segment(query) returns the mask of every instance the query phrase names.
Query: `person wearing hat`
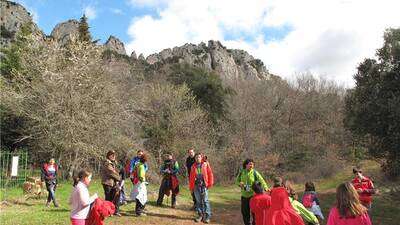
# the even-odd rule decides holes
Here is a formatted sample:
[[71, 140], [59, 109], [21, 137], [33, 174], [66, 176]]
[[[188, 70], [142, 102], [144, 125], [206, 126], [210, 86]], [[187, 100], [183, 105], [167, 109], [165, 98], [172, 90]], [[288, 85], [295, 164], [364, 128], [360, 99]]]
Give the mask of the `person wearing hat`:
[[119, 211], [119, 198], [117, 198], [118, 192], [118, 183], [121, 179], [119, 175], [119, 172], [116, 161], [116, 156], [115, 151], [111, 150], [107, 152], [106, 159], [103, 164], [101, 171], [102, 183], [105, 195], [105, 200], [113, 202], [116, 208], [115, 215], [120, 216]]
[[44, 163], [41, 169], [41, 180], [45, 182], [47, 191], [48, 191], [48, 196], [46, 204], [46, 207], [49, 207], [52, 200], [55, 207], [59, 207], [55, 197], [55, 193], [57, 185], [57, 178], [58, 166], [55, 162], [55, 158], [51, 158], [48, 163]]

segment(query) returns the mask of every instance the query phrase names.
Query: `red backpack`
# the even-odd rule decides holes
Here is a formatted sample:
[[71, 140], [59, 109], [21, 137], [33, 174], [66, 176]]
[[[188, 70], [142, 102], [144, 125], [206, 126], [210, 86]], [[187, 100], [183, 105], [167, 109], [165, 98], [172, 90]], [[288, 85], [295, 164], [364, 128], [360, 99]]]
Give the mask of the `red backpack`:
[[305, 193], [302, 199], [302, 204], [307, 208], [311, 208], [313, 203], [313, 194], [309, 193], [306, 194]]

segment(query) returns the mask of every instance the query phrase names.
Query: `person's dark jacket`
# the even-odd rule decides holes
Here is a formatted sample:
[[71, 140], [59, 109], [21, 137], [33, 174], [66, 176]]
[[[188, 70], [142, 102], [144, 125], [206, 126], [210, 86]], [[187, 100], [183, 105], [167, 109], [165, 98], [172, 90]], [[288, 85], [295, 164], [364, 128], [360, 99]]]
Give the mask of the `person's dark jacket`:
[[186, 160], [186, 166], [188, 174], [188, 177], [190, 177], [190, 174], [192, 166], [195, 162], [195, 157], [192, 157], [188, 156]]

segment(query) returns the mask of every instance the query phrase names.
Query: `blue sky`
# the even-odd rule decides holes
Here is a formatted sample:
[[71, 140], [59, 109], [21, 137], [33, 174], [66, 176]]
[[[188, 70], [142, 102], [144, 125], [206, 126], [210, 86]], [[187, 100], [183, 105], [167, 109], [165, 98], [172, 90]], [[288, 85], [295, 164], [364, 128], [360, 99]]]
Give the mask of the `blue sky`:
[[100, 1], [80, 0], [18, 0], [18, 2], [24, 6], [37, 17], [36, 21], [39, 26], [45, 33], [49, 35], [54, 27], [59, 23], [71, 19], [79, 19], [85, 11], [85, 9], [92, 8], [94, 11], [95, 16], [89, 20], [90, 30], [94, 39], [101, 39], [101, 42], [105, 42], [111, 34], [112, 35], [116, 36], [124, 42], [128, 42], [129, 38], [127, 30], [133, 17], [139, 17], [145, 15], [151, 15], [156, 16], [156, 10], [146, 7], [136, 7], [128, 1], [98, 0]]
[[103, 44], [111, 34], [123, 41], [128, 55], [134, 50], [137, 54], [142, 53], [146, 56], [164, 49], [182, 45], [189, 42], [196, 44], [212, 39], [221, 41], [226, 47], [243, 49], [263, 61], [269, 71], [288, 79], [294, 79], [297, 74], [308, 72], [350, 86], [354, 85], [353, 75], [358, 64], [366, 57], [373, 57], [376, 49], [382, 46], [382, 34], [387, 27], [400, 27], [400, 1], [393, 0], [240, 0], [17, 0], [32, 13], [35, 21], [46, 34], [50, 34], [56, 24], [71, 19], [79, 19], [84, 12], [89, 18], [90, 30], [94, 39], [99, 39]]

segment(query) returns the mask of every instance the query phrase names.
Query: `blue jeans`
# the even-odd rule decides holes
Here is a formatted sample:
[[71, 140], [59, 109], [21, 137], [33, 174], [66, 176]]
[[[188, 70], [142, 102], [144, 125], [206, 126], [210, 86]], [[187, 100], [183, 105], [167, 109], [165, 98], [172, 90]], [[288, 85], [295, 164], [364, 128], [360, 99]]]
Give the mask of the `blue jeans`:
[[48, 192], [48, 196], [47, 201], [49, 204], [52, 200], [54, 202], [52, 203], [56, 205], [55, 194], [56, 184], [55, 182], [51, 182], [47, 183], [46, 181], [46, 188]]
[[207, 188], [203, 188], [203, 193], [201, 193], [201, 188], [196, 185], [194, 190], [194, 194], [196, 201], [196, 210], [199, 215], [203, 215], [206, 217], [203, 219], [210, 219], [211, 217], [211, 211], [210, 204], [208, 198], [208, 190]]

